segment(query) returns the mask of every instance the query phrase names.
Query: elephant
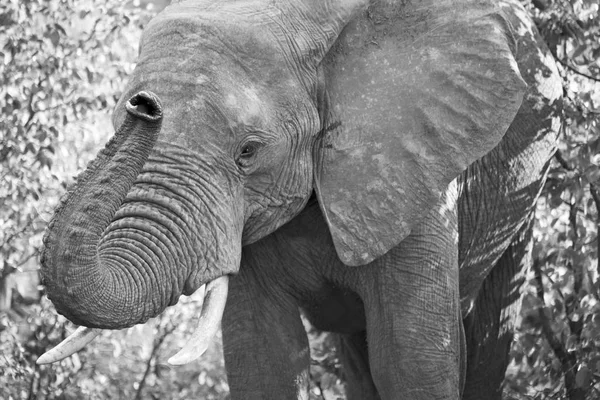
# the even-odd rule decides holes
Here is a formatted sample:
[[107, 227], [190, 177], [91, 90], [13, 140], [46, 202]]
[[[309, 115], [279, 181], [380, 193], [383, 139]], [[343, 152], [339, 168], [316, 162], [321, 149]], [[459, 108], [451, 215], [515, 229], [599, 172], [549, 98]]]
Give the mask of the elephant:
[[179, 297], [206, 288], [197, 331], [169, 363], [178, 365], [197, 359], [222, 325], [225, 361], [232, 399], [308, 399], [310, 356], [300, 308], [315, 327], [335, 333], [348, 382], [348, 399], [450, 399], [499, 398], [521, 291], [530, 254], [533, 213], [555, 149], [560, 122], [561, 82], [552, 58], [528, 14], [516, 0], [295, 0], [182, 0], [169, 6], [149, 23], [143, 33], [138, 62], [114, 112], [115, 135], [64, 196], [49, 225], [43, 241], [41, 277], [56, 311], [81, 326], [72, 337], [38, 359], [38, 363], [54, 362], [82, 348], [103, 329], [120, 329], [143, 323], [178, 302]]

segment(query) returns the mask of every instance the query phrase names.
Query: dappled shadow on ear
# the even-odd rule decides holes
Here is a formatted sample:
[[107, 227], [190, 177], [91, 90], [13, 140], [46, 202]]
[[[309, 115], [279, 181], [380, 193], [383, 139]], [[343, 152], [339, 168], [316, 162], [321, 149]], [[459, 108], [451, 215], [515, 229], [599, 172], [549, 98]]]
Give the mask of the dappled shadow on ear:
[[508, 23], [491, 2], [426, 1], [399, 5], [376, 5], [361, 15], [347, 27], [322, 63], [330, 100], [330, 104], [321, 142], [316, 154], [315, 187], [339, 256], [346, 265], [363, 265], [380, 256], [399, 243], [435, 204], [449, 183], [471, 164], [498, 144], [519, 108], [525, 87], [513, 57]]

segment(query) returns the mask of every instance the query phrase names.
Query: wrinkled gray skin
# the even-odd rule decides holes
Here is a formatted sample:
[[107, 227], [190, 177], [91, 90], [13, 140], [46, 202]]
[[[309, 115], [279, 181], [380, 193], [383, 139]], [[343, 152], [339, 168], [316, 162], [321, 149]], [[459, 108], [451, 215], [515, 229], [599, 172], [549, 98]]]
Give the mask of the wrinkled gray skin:
[[337, 332], [351, 399], [457, 399], [464, 385], [464, 398], [495, 398], [506, 367], [507, 350], [528, 255], [532, 213], [555, 145], [560, 84], [550, 58], [525, 12], [516, 2], [454, 1], [403, 2], [355, 0], [306, 0], [290, 2], [201, 0], [173, 3], [149, 24], [144, 34], [138, 65], [113, 116], [118, 132], [58, 207], [45, 239], [42, 274], [48, 294], [59, 312], [81, 326], [117, 329], [144, 322], [205, 283], [231, 274], [229, 299], [222, 320], [226, 365], [233, 399], [308, 399], [309, 350], [299, 313], [300, 306], [317, 328]]

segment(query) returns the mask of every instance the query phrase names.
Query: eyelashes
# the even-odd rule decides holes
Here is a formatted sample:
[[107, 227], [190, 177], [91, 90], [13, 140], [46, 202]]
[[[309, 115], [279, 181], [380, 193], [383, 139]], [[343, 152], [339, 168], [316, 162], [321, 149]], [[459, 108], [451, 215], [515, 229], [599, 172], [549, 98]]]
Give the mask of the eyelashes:
[[255, 140], [251, 140], [240, 146], [240, 149], [236, 158], [236, 164], [241, 168], [248, 168], [253, 162], [256, 155], [258, 151], [264, 144], [260, 142]]

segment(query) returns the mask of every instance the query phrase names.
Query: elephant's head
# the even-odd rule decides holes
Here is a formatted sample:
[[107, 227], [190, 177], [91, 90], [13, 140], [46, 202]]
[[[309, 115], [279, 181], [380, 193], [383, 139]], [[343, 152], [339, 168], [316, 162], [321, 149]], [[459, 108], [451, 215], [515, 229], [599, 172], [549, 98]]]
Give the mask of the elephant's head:
[[199, 329], [215, 330], [219, 322], [226, 295], [227, 277], [238, 271], [242, 246], [268, 235], [300, 212], [315, 189], [341, 260], [348, 265], [362, 265], [381, 255], [401, 241], [457, 175], [498, 143], [518, 109], [524, 87], [511, 52], [512, 41], [508, 26], [489, 1], [440, 1], [400, 2], [356, 0], [308, 0], [284, 2], [265, 0], [229, 1], [181, 1], [168, 7], [149, 24], [143, 35], [138, 64], [113, 117], [118, 133], [77, 181], [56, 212], [43, 243], [42, 274], [47, 292], [59, 312], [76, 323], [90, 327], [117, 329], [143, 322], [207, 283], [210, 294]]

